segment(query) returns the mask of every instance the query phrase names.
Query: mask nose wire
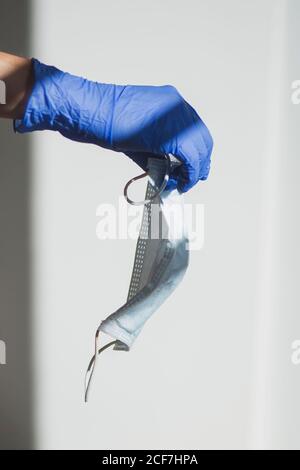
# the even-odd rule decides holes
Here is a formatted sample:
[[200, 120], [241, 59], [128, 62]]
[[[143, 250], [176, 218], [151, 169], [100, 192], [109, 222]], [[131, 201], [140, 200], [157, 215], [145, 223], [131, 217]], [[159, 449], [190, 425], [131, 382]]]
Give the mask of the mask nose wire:
[[161, 185], [153, 195], [151, 198], [140, 201], [133, 201], [128, 195], [128, 190], [132, 183], [149, 175], [148, 171], [147, 171], [142, 174], [135, 177], [128, 181], [124, 188], [124, 196], [127, 202], [132, 205], [136, 206], [145, 205], [150, 203], [158, 196], [163, 192], [166, 187], [170, 177], [171, 165], [171, 159], [169, 154], [164, 154], [164, 158], [166, 159], [166, 166], [165, 175], [163, 181]]

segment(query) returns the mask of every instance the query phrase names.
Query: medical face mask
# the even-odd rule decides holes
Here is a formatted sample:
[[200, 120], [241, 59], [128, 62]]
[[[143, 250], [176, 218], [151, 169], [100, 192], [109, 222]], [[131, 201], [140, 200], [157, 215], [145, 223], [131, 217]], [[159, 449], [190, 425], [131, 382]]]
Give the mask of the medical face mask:
[[[125, 197], [130, 204], [144, 204], [144, 208], [139, 236], [137, 243], [133, 270], [126, 303], [116, 311], [107, 317], [98, 327], [95, 338], [95, 353], [89, 364], [86, 377], [85, 402], [88, 398], [88, 394], [98, 354], [112, 345], [116, 351], [129, 351], [131, 347], [147, 321], [177, 287], [184, 275], [189, 262], [188, 239], [185, 226], [183, 196], [175, 189], [168, 189], [167, 185], [169, 173], [174, 165], [178, 165], [178, 161], [172, 157], [166, 156], [166, 160], [155, 158], [149, 158], [147, 175], [149, 179], [146, 191], [145, 201], [135, 203], [128, 198], [127, 191], [130, 184], [144, 175], [135, 178], [128, 183], [125, 188]], [[99, 350], [99, 336], [102, 331], [114, 339]]]

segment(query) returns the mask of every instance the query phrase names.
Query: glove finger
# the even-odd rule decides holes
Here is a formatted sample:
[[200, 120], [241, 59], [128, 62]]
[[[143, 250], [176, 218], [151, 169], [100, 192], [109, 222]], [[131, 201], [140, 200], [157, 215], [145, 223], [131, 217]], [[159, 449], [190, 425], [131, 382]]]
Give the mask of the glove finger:
[[178, 180], [180, 173], [181, 169], [180, 171], [181, 164], [180, 166], [177, 166], [171, 171], [168, 183], [167, 182], [166, 190], [172, 190], [177, 188], [178, 184]]
[[180, 174], [179, 172], [177, 187], [179, 191], [183, 193], [188, 191], [198, 182], [199, 178], [199, 162], [197, 161], [192, 164], [190, 162], [186, 161], [180, 168]]

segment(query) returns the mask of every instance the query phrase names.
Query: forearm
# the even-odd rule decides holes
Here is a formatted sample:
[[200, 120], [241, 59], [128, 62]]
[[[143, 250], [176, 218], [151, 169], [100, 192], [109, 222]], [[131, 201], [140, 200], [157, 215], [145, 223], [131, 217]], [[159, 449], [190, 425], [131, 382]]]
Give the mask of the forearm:
[[0, 80], [4, 82], [6, 90], [6, 104], [0, 104], [0, 118], [17, 119], [21, 119], [24, 113], [26, 102], [33, 84], [33, 77], [32, 64], [30, 59], [16, 56], [2, 52], [0, 52]]

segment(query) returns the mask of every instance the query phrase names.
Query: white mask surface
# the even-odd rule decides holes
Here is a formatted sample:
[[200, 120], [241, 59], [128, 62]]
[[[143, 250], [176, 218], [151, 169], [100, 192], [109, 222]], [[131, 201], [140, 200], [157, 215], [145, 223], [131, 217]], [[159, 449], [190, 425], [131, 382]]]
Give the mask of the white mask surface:
[[[102, 322], [98, 328], [95, 341], [95, 354], [89, 365], [86, 378], [86, 389], [85, 400], [87, 401], [88, 391], [98, 354], [108, 347], [114, 344], [114, 349], [128, 351], [141, 331], [146, 322], [178, 286], [184, 275], [189, 262], [188, 237], [185, 229], [183, 196], [176, 189], [166, 190], [159, 194], [157, 192], [165, 177], [166, 167], [165, 161], [157, 158], [148, 158], [148, 172], [149, 180], [146, 192], [146, 203], [143, 214], [142, 223], [136, 249], [134, 265], [127, 299], [126, 303]], [[101, 331], [115, 339], [98, 351], [98, 339]]]

